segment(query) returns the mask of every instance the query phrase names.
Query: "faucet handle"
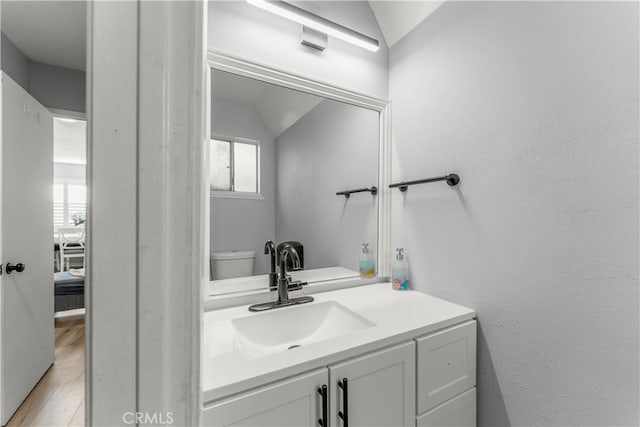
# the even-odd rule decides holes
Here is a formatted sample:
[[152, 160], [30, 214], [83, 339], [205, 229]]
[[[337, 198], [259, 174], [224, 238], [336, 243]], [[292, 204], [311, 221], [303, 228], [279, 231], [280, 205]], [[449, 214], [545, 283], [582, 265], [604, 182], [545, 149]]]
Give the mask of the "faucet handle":
[[265, 243], [264, 250], [264, 254], [274, 254], [275, 252], [275, 246], [273, 241], [269, 240], [268, 239]]
[[289, 291], [293, 291], [302, 289], [302, 287], [307, 285], [309, 283], [307, 282], [297, 281], [293, 281], [288, 284], [288, 289]]

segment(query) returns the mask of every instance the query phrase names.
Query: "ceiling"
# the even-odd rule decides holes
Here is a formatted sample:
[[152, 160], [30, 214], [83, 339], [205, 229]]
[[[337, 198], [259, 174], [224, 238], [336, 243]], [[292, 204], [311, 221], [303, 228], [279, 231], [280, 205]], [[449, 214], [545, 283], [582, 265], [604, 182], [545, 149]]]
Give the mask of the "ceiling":
[[86, 56], [86, 1], [12, 1], [2, 0], [2, 32], [28, 57], [34, 61], [79, 70], [85, 70]]
[[220, 71], [214, 70], [212, 76], [213, 97], [235, 102], [249, 106], [255, 110], [273, 137], [278, 136], [323, 101], [323, 98], [305, 93]]
[[394, 45], [444, 3], [444, 0], [440, 1], [431, 0], [409, 1], [400, 0], [392, 1], [380, 1], [370, 0], [369, 4], [374, 13], [375, 17], [389, 47]]

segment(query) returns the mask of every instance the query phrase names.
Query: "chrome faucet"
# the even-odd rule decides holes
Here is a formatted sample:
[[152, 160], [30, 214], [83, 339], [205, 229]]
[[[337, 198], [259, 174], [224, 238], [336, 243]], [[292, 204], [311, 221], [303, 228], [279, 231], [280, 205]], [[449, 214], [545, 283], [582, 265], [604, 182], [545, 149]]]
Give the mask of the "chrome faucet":
[[[292, 270], [301, 270], [301, 265], [299, 255], [295, 248], [288, 244], [283, 246], [279, 253], [280, 259], [279, 267], [280, 271], [277, 281], [277, 288], [278, 296], [277, 300], [264, 303], [254, 304], [249, 307], [249, 311], [261, 311], [305, 303], [314, 301], [312, 296], [304, 296], [293, 298], [289, 298], [289, 291], [296, 290], [300, 290], [306, 283], [299, 281], [292, 281], [290, 276], [287, 273], [287, 262], [290, 258], [292, 265]], [[265, 247], [265, 254], [267, 249], [268, 241]]]
[[290, 256], [291, 258], [293, 267], [293, 271], [300, 270], [300, 261], [298, 253], [294, 247], [290, 245], [285, 245], [280, 252], [280, 261], [279, 270], [280, 270], [277, 289], [278, 291], [278, 304], [284, 304], [289, 301], [288, 294], [290, 287], [294, 290], [301, 289], [302, 283], [297, 281], [295, 282], [291, 282], [291, 277], [287, 275], [287, 261]]
[[267, 240], [264, 247], [264, 254], [268, 254], [270, 257], [269, 287], [270, 290], [276, 290], [278, 285], [277, 284], [276, 259], [276, 251], [275, 246], [273, 241]]

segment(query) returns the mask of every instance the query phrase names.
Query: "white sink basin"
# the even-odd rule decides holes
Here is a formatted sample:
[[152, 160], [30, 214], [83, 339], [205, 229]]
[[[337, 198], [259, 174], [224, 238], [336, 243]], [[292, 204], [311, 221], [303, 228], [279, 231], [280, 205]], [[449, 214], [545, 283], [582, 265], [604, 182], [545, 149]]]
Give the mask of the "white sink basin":
[[275, 309], [271, 311], [251, 316], [233, 319], [231, 323], [236, 333], [237, 340], [241, 351], [247, 359], [253, 359], [270, 354], [280, 352], [354, 332], [375, 325], [374, 323], [334, 301], [328, 301], [319, 303]]

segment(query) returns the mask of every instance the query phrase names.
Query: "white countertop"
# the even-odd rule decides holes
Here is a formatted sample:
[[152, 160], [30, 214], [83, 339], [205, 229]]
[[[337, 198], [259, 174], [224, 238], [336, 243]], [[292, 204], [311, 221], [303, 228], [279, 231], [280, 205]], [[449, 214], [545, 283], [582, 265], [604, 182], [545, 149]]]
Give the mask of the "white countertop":
[[[237, 351], [236, 335], [231, 323], [231, 319], [263, 314], [248, 312], [248, 305], [206, 312], [204, 316], [204, 336], [202, 374], [203, 398], [205, 403], [258, 386], [356, 356], [360, 354], [406, 341], [474, 318], [476, 311], [415, 291], [393, 291], [390, 283], [381, 283], [315, 294], [313, 304], [329, 301], [335, 301], [373, 322], [374, 326], [348, 334], [303, 346], [292, 351], [285, 351], [249, 360]], [[276, 309], [281, 310], [295, 309], [291, 307]]]

